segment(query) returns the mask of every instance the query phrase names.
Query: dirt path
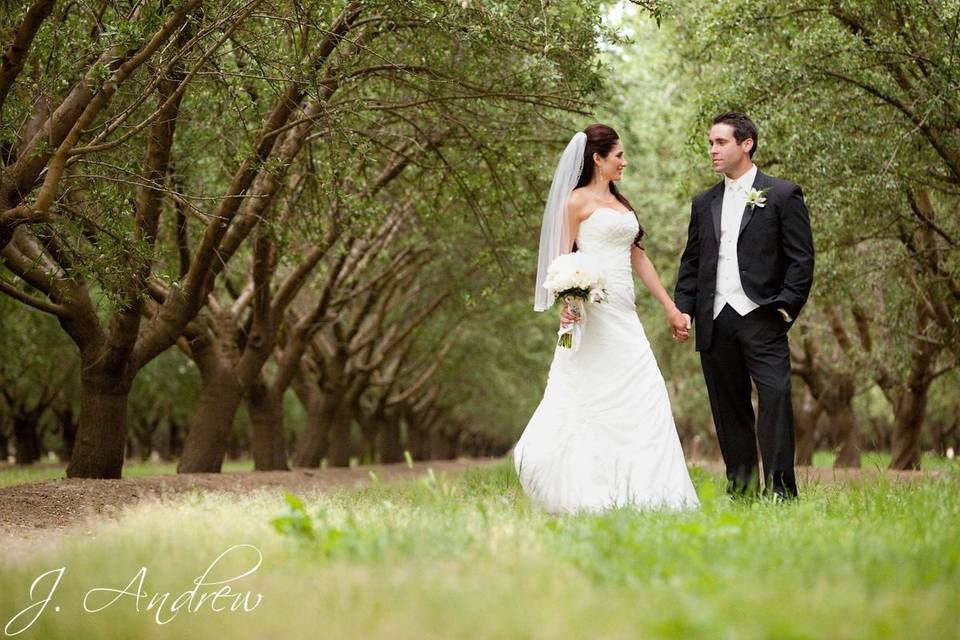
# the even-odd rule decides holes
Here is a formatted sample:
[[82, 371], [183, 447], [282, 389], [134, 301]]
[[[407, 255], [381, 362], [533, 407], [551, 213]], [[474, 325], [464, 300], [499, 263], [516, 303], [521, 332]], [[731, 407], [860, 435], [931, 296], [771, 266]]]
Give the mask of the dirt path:
[[[283, 472], [237, 472], [217, 474], [162, 475], [116, 480], [57, 479], [0, 487], [0, 549], [18, 538], [22, 542], [50, 534], [56, 534], [89, 520], [116, 517], [126, 508], [148, 500], [168, 498], [195, 491], [223, 492], [235, 494], [248, 494], [255, 491], [274, 492], [278, 495], [287, 490], [303, 495], [343, 488], [363, 487], [371, 482], [371, 470], [383, 482], [404, 481], [424, 475], [431, 469], [438, 473], [497, 464], [499, 459], [462, 459], [458, 460], [417, 462], [412, 470], [405, 463], [311, 470], [301, 469]], [[892, 472], [873, 469], [844, 469], [797, 467], [800, 486], [815, 484], [851, 483], [884, 475], [896, 481], [906, 481], [943, 475], [936, 471], [912, 472]], [[712, 473], [723, 474], [722, 463], [710, 461], [695, 461], [694, 465]]]
[[372, 483], [371, 471], [383, 482], [397, 482], [426, 475], [431, 468], [436, 474], [498, 463], [498, 459], [462, 459], [415, 462], [412, 470], [404, 463], [338, 468], [268, 472], [239, 472], [215, 474], [164, 475], [116, 480], [57, 479], [0, 487], [0, 545], [5, 538], [31, 538], [42, 532], [62, 530], [93, 518], [113, 517], [124, 509], [148, 500], [173, 497], [195, 491], [248, 494], [254, 491], [274, 492], [279, 496], [285, 489], [301, 495], [343, 488], [358, 488]]

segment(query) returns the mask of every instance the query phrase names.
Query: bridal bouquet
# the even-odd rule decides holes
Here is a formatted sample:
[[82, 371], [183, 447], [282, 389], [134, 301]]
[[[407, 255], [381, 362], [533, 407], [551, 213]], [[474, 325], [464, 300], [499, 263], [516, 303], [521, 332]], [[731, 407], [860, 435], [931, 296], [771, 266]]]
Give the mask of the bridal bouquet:
[[543, 285], [555, 299], [559, 299], [579, 314], [580, 321], [558, 329], [558, 345], [576, 351], [579, 345], [585, 319], [585, 302], [602, 303], [606, 296], [606, 275], [598, 263], [588, 255], [578, 252], [558, 256], [550, 263], [545, 281]]

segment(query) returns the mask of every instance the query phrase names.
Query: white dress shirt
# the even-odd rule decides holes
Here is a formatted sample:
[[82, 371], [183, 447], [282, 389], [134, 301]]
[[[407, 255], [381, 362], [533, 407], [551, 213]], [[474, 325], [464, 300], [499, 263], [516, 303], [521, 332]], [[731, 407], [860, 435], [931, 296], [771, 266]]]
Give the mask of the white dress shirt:
[[745, 294], [740, 277], [737, 249], [740, 225], [744, 214], [749, 192], [753, 184], [757, 171], [756, 165], [752, 165], [750, 169], [736, 180], [724, 176], [724, 189], [722, 205], [720, 241], [715, 298], [713, 317], [717, 318], [725, 304], [729, 304], [739, 315], [743, 316], [760, 307]]

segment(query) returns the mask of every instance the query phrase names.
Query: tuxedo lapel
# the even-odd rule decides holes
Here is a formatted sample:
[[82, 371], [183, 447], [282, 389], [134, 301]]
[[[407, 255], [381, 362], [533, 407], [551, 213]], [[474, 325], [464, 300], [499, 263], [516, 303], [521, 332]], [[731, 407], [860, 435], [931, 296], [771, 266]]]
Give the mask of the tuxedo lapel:
[[[750, 188], [753, 189], [761, 190], [769, 186], [768, 177], [758, 169], [754, 178], [753, 183]], [[748, 203], [745, 207], [740, 226], [738, 236], [743, 233], [744, 230], [751, 220], [755, 211], [756, 207], [751, 207]]]
[[717, 243], [719, 244], [721, 232], [722, 204], [724, 192], [724, 184], [722, 181], [716, 189], [710, 204], [715, 235]]

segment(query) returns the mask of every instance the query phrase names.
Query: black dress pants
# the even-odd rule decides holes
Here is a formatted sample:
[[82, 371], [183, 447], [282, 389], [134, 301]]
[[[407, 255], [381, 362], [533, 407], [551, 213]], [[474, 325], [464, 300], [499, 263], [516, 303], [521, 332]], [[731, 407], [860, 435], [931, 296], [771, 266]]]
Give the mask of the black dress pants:
[[[774, 493], [784, 498], [797, 497], [797, 490], [794, 466], [795, 440], [791, 398], [790, 355], [787, 337], [788, 324], [775, 309], [761, 307], [742, 317], [733, 308], [726, 304], [714, 322], [712, 341], [709, 349], [701, 352], [701, 362], [722, 455], [726, 466], [727, 490], [733, 494], [753, 494], [759, 490], [759, 473], [757, 455], [758, 441], [762, 463], [765, 493]], [[759, 416], [755, 418], [751, 397], [751, 379], [758, 392]]]

